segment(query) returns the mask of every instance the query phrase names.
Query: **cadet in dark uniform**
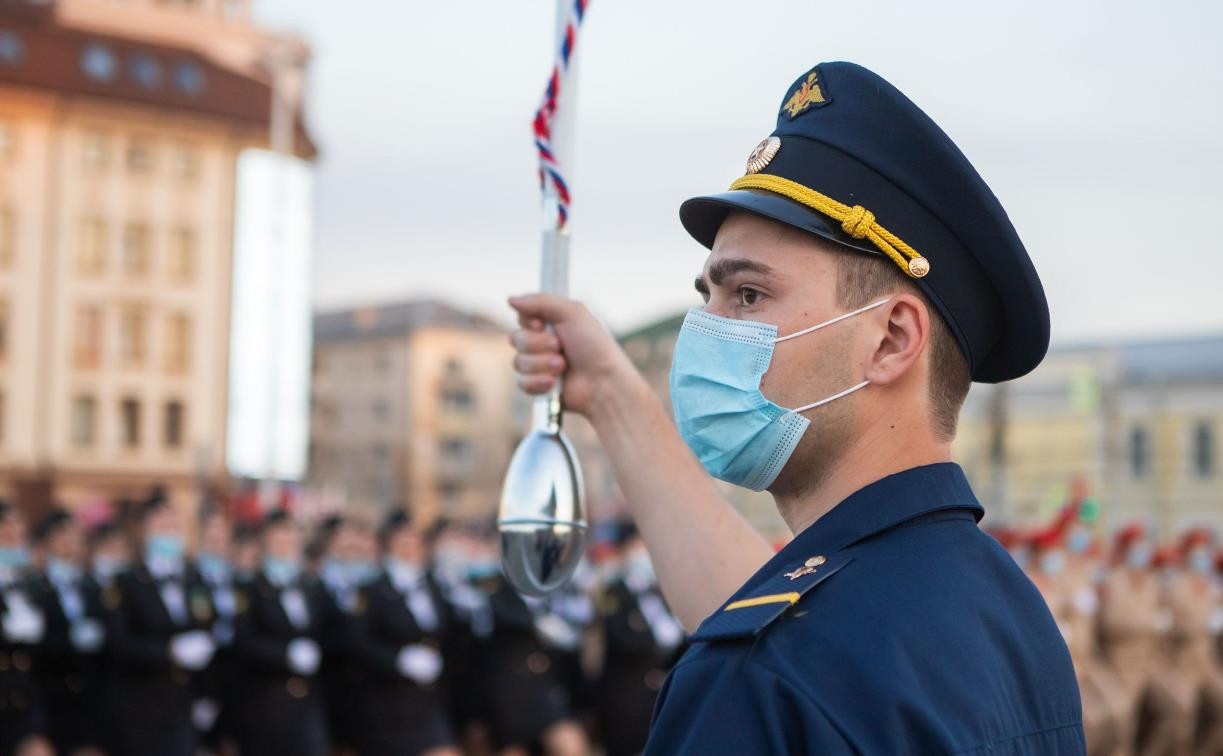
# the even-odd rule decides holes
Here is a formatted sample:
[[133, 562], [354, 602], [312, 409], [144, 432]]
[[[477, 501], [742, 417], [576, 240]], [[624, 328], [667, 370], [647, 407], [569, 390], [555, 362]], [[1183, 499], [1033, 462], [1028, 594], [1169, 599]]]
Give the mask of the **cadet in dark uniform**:
[[215, 612], [212, 634], [218, 650], [202, 675], [193, 710], [193, 720], [203, 743], [213, 751], [233, 752], [238, 737], [237, 720], [242, 703], [243, 676], [241, 666], [233, 653], [237, 608], [237, 593], [231, 560], [231, 522], [221, 509], [209, 507], [203, 513], [200, 524], [200, 539], [195, 558], [195, 568], [207, 590]]
[[626, 756], [639, 753], [644, 749], [655, 702], [666, 675], [677, 658], [684, 639], [682, 627], [667, 608], [661, 595], [645, 544], [632, 524], [624, 524], [617, 537], [621, 566], [620, 575], [608, 585], [600, 601], [605, 652], [597, 694], [601, 739], [608, 756]]
[[[850, 63], [823, 63], [803, 72], [781, 98], [775, 131], [748, 154], [744, 172], [724, 193], [687, 200], [680, 209], [681, 223], [711, 253], [695, 285], [706, 304], [689, 312], [676, 342], [670, 382], [674, 425], [649, 387], [598, 322], [577, 303], [544, 294], [510, 299], [523, 327], [513, 335], [523, 390], [546, 393], [563, 371], [565, 406], [590, 418], [650, 550], [672, 609], [695, 633], [660, 694], [647, 753], [1083, 753], [1080, 699], [1066, 646], [1040, 594], [1004, 550], [976, 526], [983, 512], [950, 452], [960, 408], [972, 380], [997, 383], [1024, 375], [1042, 360], [1049, 342], [1049, 311], [1038, 276], [1002, 206], [962, 153], [928, 116], [880, 76]], [[795, 538], [777, 554], [733, 510], [702, 472], [772, 496]]]
[[234, 651], [246, 674], [246, 693], [241, 719], [241, 751], [250, 756], [293, 754], [297, 756], [319, 756], [327, 752], [328, 742], [322, 693], [315, 677], [321, 661], [318, 582], [304, 575], [301, 537], [298, 527], [286, 512], [278, 511], [266, 516], [262, 530], [263, 557], [256, 577], [240, 587]]
[[405, 512], [394, 511], [379, 530], [384, 553], [382, 574], [362, 593], [361, 634], [355, 651], [365, 664], [365, 683], [360, 700], [361, 720], [360, 753], [375, 756], [381, 754], [458, 754], [448, 719], [445, 666], [447, 639], [453, 622], [439, 588], [427, 572], [425, 546], [421, 535], [414, 527]]
[[[482, 678], [487, 686], [489, 714], [493, 742], [498, 746], [516, 753], [540, 748], [552, 755], [584, 754], [588, 749], [586, 737], [574, 710], [574, 671], [577, 666], [584, 628], [562, 615], [548, 599], [524, 598], [501, 578], [488, 600], [493, 616], [493, 632], [486, 645]], [[565, 594], [550, 598], [564, 600]]]
[[366, 581], [363, 567], [351, 552], [357, 526], [336, 515], [323, 520], [315, 536], [313, 549], [319, 555], [318, 578], [321, 587], [319, 609], [323, 655], [319, 676], [324, 686], [328, 725], [334, 752], [355, 752], [360, 730], [360, 699], [367, 680], [365, 671], [354, 654], [361, 586]]
[[198, 674], [208, 666], [216, 649], [211, 632], [213, 611], [207, 588], [187, 562], [181, 517], [164, 497], [155, 495], [141, 506], [138, 514], [143, 557], [128, 571], [118, 576], [114, 586], [103, 591], [103, 603], [107, 606], [109, 650], [113, 659], [118, 712], [115, 725], [121, 741], [118, 751], [126, 756], [172, 756], [194, 754], [197, 740], [191, 721]]
[[95, 583], [86, 580], [82, 568], [84, 561], [83, 535], [68, 511], [56, 508], [35, 526], [32, 537], [44, 555], [44, 570], [32, 581], [31, 594], [45, 620], [44, 634], [35, 659], [35, 677], [45, 702], [52, 741], [57, 752], [63, 754], [100, 752], [106, 745], [102, 725], [105, 720], [103, 662], [105, 638], [101, 598]]
[[29, 551], [26, 542], [25, 522], [19, 512], [6, 501], [0, 499], [0, 754], [53, 754], [51, 743], [47, 738], [47, 723], [40, 695], [31, 673], [34, 646], [43, 640], [44, 619], [29, 595], [28, 586]]

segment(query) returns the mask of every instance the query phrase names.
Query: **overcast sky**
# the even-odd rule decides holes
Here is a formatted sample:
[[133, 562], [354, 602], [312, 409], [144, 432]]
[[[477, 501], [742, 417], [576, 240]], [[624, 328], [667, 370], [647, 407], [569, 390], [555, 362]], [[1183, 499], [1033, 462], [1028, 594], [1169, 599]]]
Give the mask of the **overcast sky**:
[[[1055, 342], [1223, 331], [1223, 2], [821, 2], [790, 0], [592, 0], [582, 38], [575, 165], [571, 169], [574, 198], [572, 291], [618, 330], [697, 304], [691, 283], [704, 257], [677, 222], [677, 205], [688, 196], [722, 189], [741, 174], [746, 155], [772, 128], [778, 105], [790, 82], [818, 61], [846, 59], [865, 65], [896, 84], [951, 134], [1007, 208], [1042, 277], [1051, 303]], [[417, 296], [437, 296], [507, 320], [504, 296], [536, 287], [540, 220], [529, 122], [552, 59], [553, 0], [256, 0], [264, 24], [304, 35], [315, 49], [308, 120], [320, 145], [314, 301], [322, 308]]]

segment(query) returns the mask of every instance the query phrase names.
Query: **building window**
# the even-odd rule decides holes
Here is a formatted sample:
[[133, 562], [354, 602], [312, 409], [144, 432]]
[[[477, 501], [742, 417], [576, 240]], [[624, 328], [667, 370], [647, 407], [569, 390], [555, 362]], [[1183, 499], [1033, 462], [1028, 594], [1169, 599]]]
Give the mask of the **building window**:
[[117, 61], [114, 53], [106, 46], [99, 44], [89, 44], [83, 49], [81, 59], [81, 66], [84, 73], [92, 80], [109, 83], [114, 80], [117, 72]]
[[1217, 466], [1217, 450], [1214, 427], [1209, 421], [1202, 421], [1197, 423], [1193, 431], [1192, 452], [1194, 471], [1198, 477], [1207, 478], [1212, 477], [1216, 474]]
[[189, 282], [194, 275], [195, 235], [191, 229], [186, 227], [180, 227], [173, 230], [171, 234], [168, 265], [170, 277], [176, 282]]
[[126, 365], [137, 365], [143, 363], [146, 353], [146, 340], [145, 335], [147, 318], [144, 307], [138, 306], [126, 306], [121, 310], [120, 317], [119, 352], [121, 361]]
[[440, 442], [442, 455], [450, 461], [460, 462], [466, 460], [470, 449], [470, 445], [467, 439], [459, 437], [443, 437]]
[[74, 362], [78, 367], [87, 368], [97, 367], [100, 362], [102, 347], [102, 313], [101, 308], [95, 305], [82, 305], [77, 308], [74, 354]]
[[385, 422], [390, 414], [390, 404], [384, 399], [376, 399], [372, 405], [372, 412], [375, 419], [379, 421]]
[[184, 433], [184, 405], [179, 401], [173, 400], [166, 402], [164, 410], [164, 443], [167, 448], [173, 449], [182, 448]]
[[204, 88], [204, 73], [201, 67], [191, 62], [178, 63], [174, 70], [174, 86], [179, 92], [192, 96], [198, 96]]
[[166, 367], [169, 372], [176, 373], [183, 373], [189, 368], [190, 345], [190, 319], [186, 314], [178, 313], [170, 316], [167, 322], [166, 341]]
[[198, 152], [192, 145], [181, 143], [175, 146], [171, 154], [171, 172], [177, 179], [188, 180], [195, 178], [199, 169], [199, 159]]
[[0, 30], [0, 65], [11, 67], [17, 67], [23, 62], [25, 50], [23, 42], [16, 32], [9, 30]]
[[444, 387], [442, 391], [442, 403], [444, 408], [449, 411], [462, 412], [470, 411], [474, 404], [474, 399], [470, 390], [466, 387]]
[[7, 269], [11, 266], [14, 255], [15, 238], [14, 219], [14, 211], [8, 207], [0, 207], [0, 269]]
[[80, 447], [88, 447], [94, 445], [96, 433], [96, 402], [92, 396], [79, 396], [74, 399], [71, 414], [71, 440], [74, 445]]
[[97, 172], [106, 168], [109, 158], [109, 147], [106, 135], [98, 131], [89, 131], [82, 138], [82, 159], [85, 169]]
[[106, 265], [106, 224], [101, 218], [86, 218], [81, 222], [77, 261], [77, 269], [81, 275], [89, 277], [99, 277], [104, 273]]
[[1131, 477], [1141, 478], [1148, 476], [1150, 463], [1150, 443], [1147, 428], [1136, 426], [1131, 429], [1129, 439], [1129, 456]]
[[126, 164], [129, 171], [135, 173], [149, 173], [153, 167], [153, 151], [152, 138], [145, 136], [134, 136], [129, 139], [126, 154]]
[[148, 90], [156, 89], [161, 82], [161, 67], [157, 60], [150, 55], [141, 53], [133, 55], [129, 60], [129, 75], [133, 82], [142, 88]]
[[139, 446], [140, 440], [140, 405], [137, 399], [127, 398], [120, 402], [121, 442], [126, 448], [135, 448]]
[[147, 225], [140, 223], [130, 223], [125, 227], [122, 243], [122, 266], [125, 273], [131, 276], [142, 276], [148, 273], [150, 257], [150, 233]]

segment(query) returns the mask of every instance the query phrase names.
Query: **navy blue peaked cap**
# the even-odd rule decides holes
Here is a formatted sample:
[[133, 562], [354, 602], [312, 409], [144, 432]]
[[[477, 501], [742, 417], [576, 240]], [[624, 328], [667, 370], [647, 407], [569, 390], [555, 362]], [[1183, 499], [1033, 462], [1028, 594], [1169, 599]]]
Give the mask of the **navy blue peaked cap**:
[[907, 97], [881, 77], [855, 63], [822, 63], [802, 75], [786, 92], [773, 134], [751, 153], [746, 174], [723, 193], [689, 199], [680, 208], [681, 223], [696, 240], [710, 249], [721, 224], [732, 211], [749, 212], [807, 231], [855, 250], [890, 258], [922, 291], [948, 325], [967, 360], [973, 381], [998, 382], [1020, 377], [1037, 366], [1047, 352], [1050, 330], [1048, 305], [1037, 273], [1007, 214], [991, 190], [950, 138]]

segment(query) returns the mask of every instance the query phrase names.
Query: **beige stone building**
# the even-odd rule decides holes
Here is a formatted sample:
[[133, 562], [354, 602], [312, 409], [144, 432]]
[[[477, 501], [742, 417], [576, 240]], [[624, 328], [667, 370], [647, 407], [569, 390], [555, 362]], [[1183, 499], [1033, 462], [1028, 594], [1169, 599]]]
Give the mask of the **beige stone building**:
[[308, 484], [346, 502], [349, 511], [376, 517], [392, 505], [405, 505], [424, 522], [443, 514], [458, 520], [491, 518], [496, 512], [504, 473], [513, 450], [527, 425], [527, 406], [515, 386], [511, 349], [505, 331], [488, 320], [433, 301], [418, 301], [318, 314], [315, 318]]
[[253, 26], [246, 2], [124, 0], [0, 0], [0, 493], [35, 510], [55, 499], [73, 506], [93, 498], [140, 495], [155, 483], [165, 483], [174, 499], [191, 503], [198, 480], [223, 480], [236, 160], [243, 148], [268, 146], [279, 127], [302, 157], [315, 152], [300, 120], [300, 94], [308, 52], [301, 40], [269, 34]]

